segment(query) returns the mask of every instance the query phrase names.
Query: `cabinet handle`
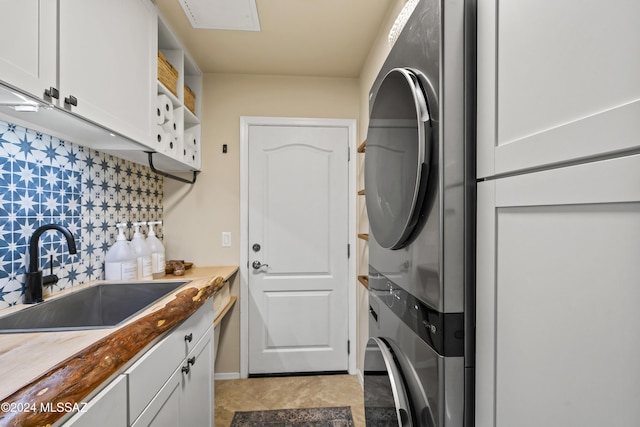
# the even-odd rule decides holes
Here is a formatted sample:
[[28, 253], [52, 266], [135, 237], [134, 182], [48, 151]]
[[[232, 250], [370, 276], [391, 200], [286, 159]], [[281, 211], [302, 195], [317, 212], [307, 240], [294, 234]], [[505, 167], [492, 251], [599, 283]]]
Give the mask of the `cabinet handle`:
[[193, 338], [193, 334], [191, 333], [187, 335], [186, 334], [184, 338], [186, 342], [191, 342]]
[[54, 99], [59, 99], [59, 93], [58, 89], [54, 87], [50, 87], [44, 91], [45, 96]]
[[66, 104], [74, 106], [77, 106], [77, 99], [75, 96], [71, 95], [69, 97], [65, 97], [64, 101], [65, 103]]
[[190, 365], [195, 365], [195, 362], [196, 360], [195, 356], [187, 359], [187, 364]]
[[188, 365], [184, 366], [183, 366], [181, 370], [184, 374], [189, 374], [190, 372], [190, 366]]

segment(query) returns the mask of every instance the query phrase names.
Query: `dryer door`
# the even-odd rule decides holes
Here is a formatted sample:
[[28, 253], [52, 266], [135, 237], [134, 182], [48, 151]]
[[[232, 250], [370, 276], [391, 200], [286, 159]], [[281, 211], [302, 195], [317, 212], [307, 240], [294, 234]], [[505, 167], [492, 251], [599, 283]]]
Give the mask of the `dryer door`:
[[411, 403], [400, 368], [394, 356], [392, 347], [382, 338], [373, 337], [369, 339], [366, 349], [364, 372], [364, 400], [366, 424], [376, 426], [380, 425], [406, 427], [413, 426]]
[[372, 101], [366, 146], [365, 167], [365, 190], [366, 204], [371, 232], [380, 246], [387, 249], [400, 249], [407, 243], [418, 223], [426, 190], [429, 171], [429, 164], [433, 133], [427, 98], [423, 86], [427, 80], [415, 71], [403, 68], [395, 68], [385, 76]]

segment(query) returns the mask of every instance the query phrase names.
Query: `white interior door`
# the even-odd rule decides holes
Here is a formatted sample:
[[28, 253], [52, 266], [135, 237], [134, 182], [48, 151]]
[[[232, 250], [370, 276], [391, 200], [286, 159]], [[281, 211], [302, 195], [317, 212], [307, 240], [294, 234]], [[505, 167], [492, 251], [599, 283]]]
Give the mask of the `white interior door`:
[[346, 127], [250, 125], [248, 131], [249, 159], [248, 195], [249, 329], [249, 374], [348, 370], [348, 365], [348, 182], [348, 155], [349, 131]]

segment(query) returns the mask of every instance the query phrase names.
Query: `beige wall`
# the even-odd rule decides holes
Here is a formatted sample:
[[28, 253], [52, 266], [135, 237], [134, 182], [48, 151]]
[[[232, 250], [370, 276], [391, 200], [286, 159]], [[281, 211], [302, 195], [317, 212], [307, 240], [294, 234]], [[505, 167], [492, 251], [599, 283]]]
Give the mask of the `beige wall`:
[[[384, 23], [381, 27], [377, 38], [369, 54], [359, 79], [360, 101], [359, 129], [360, 141], [366, 140], [369, 112], [369, 95], [370, 89], [390, 50], [387, 38], [388, 33], [391, 28], [396, 17], [405, 3], [405, 0], [394, 0]], [[364, 357], [364, 352], [368, 338], [368, 293], [364, 287], [358, 286], [356, 301], [357, 323], [357, 341], [356, 345], [357, 357], [357, 369], [363, 373]], [[357, 262], [358, 275], [368, 275], [368, 243], [362, 240], [358, 240]], [[369, 227], [364, 198], [358, 197], [357, 214], [358, 233], [369, 233]], [[358, 178], [357, 189], [364, 188], [364, 154], [359, 154], [357, 158]]]
[[[368, 96], [370, 88], [390, 49], [386, 37], [405, 0], [394, 0], [358, 79], [316, 78], [303, 77], [212, 74], [204, 76], [203, 89], [202, 141], [203, 151], [202, 171], [195, 186], [189, 186], [165, 179], [164, 234], [168, 257], [191, 260], [198, 265], [238, 265], [240, 260], [239, 235], [240, 222], [239, 129], [239, 116], [313, 117], [322, 118], [358, 118], [359, 142], [365, 140], [368, 123]], [[216, 364], [216, 372], [228, 373], [239, 372], [239, 304], [235, 305], [221, 333], [220, 352]], [[364, 351], [368, 336], [368, 296], [365, 288], [359, 285], [356, 298], [357, 322], [357, 369], [363, 371]], [[368, 253], [366, 241], [358, 241], [357, 263], [358, 274], [367, 275]], [[359, 233], [368, 233], [368, 223], [363, 198], [358, 198], [357, 220]], [[363, 154], [357, 155], [358, 189], [363, 188]], [[221, 248], [221, 234], [224, 230], [232, 232], [232, 247]], [[239, 281], [233, 280], [232, 294], [239, 294]], [[222, 154], [222, 144], [228, 144], [228, 154]]]
[[[239, 265], [240, 259], [239, 235], [240, 225], [240, 159], [239, 155], [240, 135], [240, 116], [306, 117], [321, 118], [358, 118], [360, 111], [359, 80], [353, 79], [211, 74], [204, 76], [203, 89], [202, 140], [202, 173], [198, 176], [196, 184], [191, 186], [165, 179], [164, 222], [164, 239], [168, 259], [183, 259], [192, 261], [197, 265]], [[216, 372], [227, 373], [239, 372], [239, 304], [236, 304], [221, 332], [218, 357], [216, 363]], [[232, 247], [221, 248], [221, 235], [222, 231], [230, 231], [232, 235]], [[234, 280], [231, 291], [236, 296], [239, 291], [239, 280]], [[228, 144], [228, 154], [222, 154], [222, 144]]]

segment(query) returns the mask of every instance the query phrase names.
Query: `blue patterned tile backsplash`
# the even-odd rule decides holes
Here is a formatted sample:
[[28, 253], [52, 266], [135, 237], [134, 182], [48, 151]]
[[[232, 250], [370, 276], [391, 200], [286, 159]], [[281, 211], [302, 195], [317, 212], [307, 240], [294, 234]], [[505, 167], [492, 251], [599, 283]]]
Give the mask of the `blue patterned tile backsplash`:
[[[24, 274], [28, 266], [28, 247], [30, 237], [40, 225], [58, 223], [68, 228], [75, 237], [78, 254], [69, 256], [64, 236], [56, 231], [48, 231], [40, 237], [40, 268], [48, 275], [53, 259], [53, 270], [60, 280], [51, 288], [45, 289], [45, 293], [103, 278], [104, 255], [114, 242], [117, 234], [115, 223], [162, 220], [163, 180], [147, 167], [8, 123], [0, 121], [0, 309], [22, 302]], [[155, 231], [161, 237], [161, 227]]]

